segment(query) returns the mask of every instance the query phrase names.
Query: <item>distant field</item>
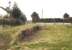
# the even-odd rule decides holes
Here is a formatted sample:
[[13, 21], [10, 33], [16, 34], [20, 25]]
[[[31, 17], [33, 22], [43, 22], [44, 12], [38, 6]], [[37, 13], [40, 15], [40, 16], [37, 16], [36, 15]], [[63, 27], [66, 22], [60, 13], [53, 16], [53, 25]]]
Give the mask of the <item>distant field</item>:
[[[40, 32], [34, 33], [37, 34], [33, 37], [34, 38], [29, 41], [17, 42], [19, 41], [13, 40], [17, 38], [16, 37], [20, 31], [25, 29], [30, 28], [36, 25], [37, 24], [25, 24], [27, 25], [22, 25], [13, 27], [5, 28], [2, 30], [0, 30], [0, 33], [4, 33], [2, 34], [6, 33], [11, 35], [13, 43], [14, 42], [16, 42], [11, 45], [10, 46], [8, 49], [9, 50], [72, 50], [72, 25], [56, 24], [52, 24], [52, 25], [45, 24], [42, 26], [42, 30], [38, 31]], [[39, 25], [40, 25], [40, 24], [39, 23]], [[41, 25], [42, 25], [42, 24], [41, 23]]]

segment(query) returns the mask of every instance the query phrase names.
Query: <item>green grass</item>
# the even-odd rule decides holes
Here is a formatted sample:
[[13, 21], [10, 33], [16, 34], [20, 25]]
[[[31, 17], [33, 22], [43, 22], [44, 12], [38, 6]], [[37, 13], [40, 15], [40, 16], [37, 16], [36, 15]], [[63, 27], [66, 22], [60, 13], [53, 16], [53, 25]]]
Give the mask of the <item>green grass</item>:
[[72, 26], [70, 25], [71, 26], [65, 25], [61, 24], [63, 25], [56, 25], [58, 24], [53, 25], [55, 24], [51, 25], [46, 25], [41, 28], [43, 29], [38, 32], [34, 34], [37, 34], [33, 37], [34, 38], [30, 40], [32, 41], [27, 41], [19, 42], [15, 40], [14, 39], [16, 39], [18, 34], [19, 34], [20, 31], [25, 29], [33, 27], [35, 24], [27, 24], [25, 25], [17, 26], [6, 29], [6, 27], [4, 30], [0, 30], [0, 32], [7, 33], [8, 33], [13, 37], [11, 38], [14, 38], [11, 40], [15, 42], [11, 45], [10, 46], [8, 49], [13, 50], [72, 50]]

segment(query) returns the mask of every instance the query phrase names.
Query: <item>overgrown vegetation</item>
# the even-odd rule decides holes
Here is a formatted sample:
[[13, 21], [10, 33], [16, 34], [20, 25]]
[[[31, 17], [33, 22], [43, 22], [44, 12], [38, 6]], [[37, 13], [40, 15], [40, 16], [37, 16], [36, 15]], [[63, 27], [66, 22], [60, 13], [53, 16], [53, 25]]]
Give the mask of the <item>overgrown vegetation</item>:
[[[10, 47], [6, 48], [12, 50], [72, 50], [72, 26], [71, 25], [67, 25], [61, 24], [62, 25], [54, 24], [50, 25], [46, 24], [43, 25], [45, 26], [40, 27], [43, 29], [38, 32], [34, 34], [37, 34], [32, 37], [34, 38], [29, 41], [18, 42], [20, 41], [16, 40], [17, 36], [21, 30], [28, 29], [26, 28], [31, 28], [37, 24], [25, 24], [27, 25], [22, 25], [9, 28], [8, 29], [4, 28], [4, 30], [0, 30], [0, 32], [4, 33], [3, 36], [5, 33], [11, 35], [12, 38], [10, 43]], [[5, 37], [7, 37], [6, 35]]]

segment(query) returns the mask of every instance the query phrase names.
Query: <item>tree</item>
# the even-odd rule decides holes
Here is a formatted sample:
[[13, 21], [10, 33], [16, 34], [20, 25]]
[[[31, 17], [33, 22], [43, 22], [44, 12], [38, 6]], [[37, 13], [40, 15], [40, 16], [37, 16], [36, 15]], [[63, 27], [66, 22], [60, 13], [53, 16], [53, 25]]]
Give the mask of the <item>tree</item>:
[[40, 19], [38, 13], [34, 12], [33, 12], [31, 16], [32, 18], [32, 22], [39, 22]]
[[11, 13], [12, 17], [17, 18], [19, 18], [21, 14], [21, 11], [18, 7], [16, 3], [16, 1], [13, 7], [12, 14]]
[[15, 18], [25, 17], [24, 18], [26, 17], [21, 11], [18, 7], [16, 2], [15, 2], [12, 12], [12, 14], [11, 15]]
[[[15, 19], [14, 23], [16, 23], [16, 24], [22, 24], [25, 23], [27, 20], [26, 16], [22, 13], [22, 11], [18, 8], [17, 3], [15, 2], [13, 7], [13, 9], [10, 9], [10, 6], [6, 8], [3, 7], [0, 7], [1, 8], [6, 11], [9, 14], [8, 16], [11, 17], [11, 18], [8, 19], [11, 19], [10, 21]], [[12, 17], [13, 19], [11, 19]], [[10, 3], [10, 2], [9, 2]]]
[[10, 15], [12, 11], [10, 8], [11, 6], [11, 1], [7, 2], [9, 3], [9, 6], [5, 8], [1, 6], [0, 7], [1, 8], [5, 11], [7, 12], [7, 16], [11, 16]]
[[67, 13], [65, 13], [63, 17], [65, 18], [69, 18], [69, 14]]
[[12, 14], [11, 14], [13, 18], [16, 18], [16, 22], [19, 23], [25, 23], [27, 21], [26, 17], [21, 11], [18, 7], [16, 2], [15, 2], [12, 12]]
[[69, 19], [70, 17], [68, 13], [65, 13], [63, 17], [64, 17], [63, 22], [69, 23], [67, 22], [71, 21]]

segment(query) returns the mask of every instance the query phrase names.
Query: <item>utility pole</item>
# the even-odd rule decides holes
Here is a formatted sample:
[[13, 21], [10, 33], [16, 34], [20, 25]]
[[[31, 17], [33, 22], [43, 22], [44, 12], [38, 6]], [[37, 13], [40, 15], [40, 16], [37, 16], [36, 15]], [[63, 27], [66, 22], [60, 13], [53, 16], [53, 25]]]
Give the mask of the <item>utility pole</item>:
[[43, 17], [43, 7], [42, 9], [42, 19]]

